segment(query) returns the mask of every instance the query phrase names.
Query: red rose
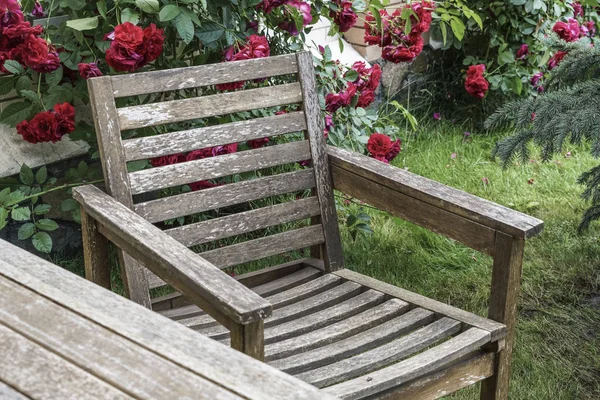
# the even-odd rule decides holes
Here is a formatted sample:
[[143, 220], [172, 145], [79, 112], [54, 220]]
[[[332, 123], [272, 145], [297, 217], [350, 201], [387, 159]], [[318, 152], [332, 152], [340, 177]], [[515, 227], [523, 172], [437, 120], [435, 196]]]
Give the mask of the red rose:
[[3, 28], [12, 26], [17, 24], [23, 21], [23, 14], [21, 10], [19, 2], [16, 0], [0, 0], [0, 29]]
[[189, 152], [186, 157], [186, 161], [190, 161], [207, 158], [213, 156], [212, 152], [212, 148], [206, 148], [202, 149], [196, 150]]
[[236, 82], [220, 84], [215, 85], [215, 88], [220, 91], [235, 90], [239, 89], [243, 87], [245, 82], [243, 81], [239, 81], [237, 82]]
[[548, 69], [551, 70], [558, 66], [563, 59], [568, 53], [569, 52], [563, 51], [558, 51], [549, 59], [548, 64]]
[[79, 73], [80, 75], [83, 79], [87, 79], [95, 77], [103, 76], [102, 72], [98, 69], [97, 63], [79, 63], [78, 66]]
[[165, 156], [157, 157], [150, 160], [151, 165], [154, 167], [160, 167], [174, 164], [185, 161], [186, 157], [182, 154], [178, 154], [170, 155]]
[[[298, 0], [285, 0], [285, 7], [287, 8], [292, 7], [297, 9], [300, 14], [303, 18], [303, 27], [311, 23], [312, 19], [311, 10], [311, 5], [305, 2]], [[298, 28], [295, 21], [292, 17], [286, 8], [283, 13], [286, 19], [280, 23], [279, 23], [278, 27], [289, 32], [290, 34], [295, 36], [299, 34]]]
[[211, 182], [204, 180], [205, 181], [200, 181], [192, 183], [188, 185], [192, 191], [202, 190], [205, 189], [214, 187], [219, 186], [219, 185], [211, 183]]
[[486, 69], [486, 68], [485, 64], [480, 64], [476, 65], [473, 65], [468, 68], [467, 73], [467, 77], [471, 77], [482, 76]]
[[106, 53], [106, 60], [107, 64], [117, 71], [127, 71], [132, 72], [137, 70], [143, 66], [145, 60], [144, 55], [131, 50], [116, 41], [113, 41]]
[[270, 53], [270, 47], [266, 37], [258, 35], [253, 34], [248, 37], [246, 44], [242, 47], [238, 53], [234, 55], [233, 60], [237, 61], [258, 58], [262, 58], [269, 57]]
[[139, 27], [129, 22], [125, 22], [116, 26], [114, 32], [114, 41], [119, 43], [122, 46], [134, 52], [143, 42], [144, 38], [144, 34], [143, 30]]
[[42, 63], [35, 65], [31, 67], [34, 71], [42, 73], [48, 73], [54, 71], [60, 67], [60, 59], [57, 52], [51, 52], [53, 53], [48, 53], [46, 59]]
[[327, 111], [332, 113], [336, 111], [344, 105], [344, 101], [342, 98], [340, 94], [339, 94], [330, 93], [325, 96], [326, 108]]
[[212, 152], [213, 156], [235, 153], [237, 150], [238, 145], [237, 143], [234, 143], [223, 146], [217, 146], [213, 148], [212, 147]]
[[61, 136], [68, 133], [72, 132], [75, 128], [75, 109], [72, 105], [67, 102], [60, 104], [56, 104], [53, 109], [56, 117], [57, 123], [57, 130]]
[[155, 60], [159, 57], [163, 50], [164, 36], [162, 29], [157, 29], [155, 24], [152, 23], [147, 27], [143, 31], [144, 38], [143, 39], [143, 48], [145, 52], [145, 62], [147, 63]]
[[267, 14], [271, 13], [273, 9], [279, 7], [285, 3], [285, 0], [263, 0], [259, 7], [261, 7], [264, 11]]
[[485, 96], [489, 88], [489, 84], [483, 75], [485, 68], [485, 64], [480, 64], [478, 65], [474, 65], [469, 67], [467, 71], [467, 77], [465, 81], [465, 88], [469, 95], [481, 99]]
[[346, 106], [350, 105], [354, 96], [356, 95], [357, 91], [357, 86], [353, 83], [349, 82], [347, 87], [344, 91], [340, 93], [340, 96], [343, 102], [343, 105]]
[[13, 59], [10, 53], [6, 52], [0, 52], [0, 71], [5, 73], [9, 73], [9, 71], [4, 68], [4, 62], [7, 60]]
[[24, 41], [29, 35], [38, 36], [43, 33], [43, 26], [39, 25], [32, 27], [29, 21], [24, 21], [9, 27], [4, 28], [2, 31], [2, 36], [10, 40], [12, 43]]
[[518, 50], [516, 54], [516, 58], [520, 60], [524, 60], [527, 56], [529, 52], [529, 48], [527, 44], [522, 44]]
[[265, 137], [265, 138], [256, 139], [247, 141], [248, 146], [253, 149], [257, 149], [262, 147], [269, 143], [269, 138]]
[[48, 57], [49, 52], [48, 47], [48, 43], [43, 39], [31, 35], [26, 38], [26, 40], [11, 52], [15, 59], [28, 67], [32, 67], [44, 63]]
[[390, 138], [386, 135], [379, 133], [373, 133], [369, 138], [367, 144], [367, 149], [371, 156], [375, 158], [379, 157], [384, 159], [392, 147], [392, 143]]
[[388, 163], [392, 161], [399, 153], [401, 150], [401, 140], [397, 138], [392, 144], [390, 149], [386, 155], [385, 154], [385, 158]]
[[571, 5], [573, 9], [574, 15], [574, 17], [582, 16], [583, 18], [584, 12], [581, 3], [577, 2], [573, 2]]
[[[29, 122], [30, 128], [34, 138], [30, 137], [29, 138], [22, 134], [23, 138], [31, 143], [50, 142], [54, 143], [60, 140], [62, 136], [58, 131], [58, 122], [55, 114], [47, 111], [35, 115], [33, 119]], [[21, 126], [25, 121], [18, 125]], [[27, 131], [30, 129], [24, 129]], [[17, 131], [21, 134], [21, 131]]]
[[368, 88], [372, 90], [376, 90], [379, 86], [380, 80], [382, 75], [382, 71], [380, 66], [378, 64], [374, 64], [371, 69], [369, 77]]
[[330, 11], [330, 16], [338, 26], [340, 32], [347, 32], [357, 21], [358, 17], [352, 8], [352, 3], [348, 1], [337, 1], [338, 11]]
[[364, 39], [365, 43], [373, 45], [386, 46], [391, 44], [392, 38], [388, 28], [390, 23], [390, 17], [388, 13], [384, 8], [379, 11], [381, 18], [382, 31], [378, 31], [376, 26], [375, 19], [371, 13], [367, 13], [364, 26], [365, 30], [365, 34]]
[[414, 15], [411, 15], [411, 34], [414, 35], [421, 35], [421, 34], [429, 31], [432, 20], [431, 12], [434, 7], [434, 5], [426, 0], [421, 3], [414, 3], [410, 5], [406, 5], [405, 8], [412, 8]]
[[577, 21], [573, 19], [569, 19], [568, 23], [560, 21], [556, 22], [552, 30], [562, 39], [568, 42], [571, 42], [579, 39], [579, 35], [580, 33], [579, 29], [579, 25]]
[[357, 107], [364, 107], [362, 108], [369, 106], [375, 99], [375, 94], [373, 91], [369, 90], [364, 90], [366, 91], [361, 92], [359, 97], [358, 100]]

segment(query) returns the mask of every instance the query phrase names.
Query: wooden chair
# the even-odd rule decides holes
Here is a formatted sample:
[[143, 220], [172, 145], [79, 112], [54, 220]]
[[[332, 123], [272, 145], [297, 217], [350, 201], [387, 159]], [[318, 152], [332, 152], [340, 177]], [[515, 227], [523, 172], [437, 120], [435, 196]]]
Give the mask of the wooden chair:
[[[370, 398], [375, 397], [436, 398], [483, 380], [481, 399], [506, 399], [523, 254], [524, 240], [541, 232], [541, 221], [361, 155], [325, 145], [311, 53], [305, 52], [262, 59], [89, 79], [89, 87], [108, 195], [91, 185], [74, 190], [75, 197], [81, 204], [87, 278], [105, 287], [110, 287], [108, 241], [117, 244], [128, 298], [217, 340], [230, 342], [231, 346], [343, 398]], [[333, 188], [458, 241], [494, 257], [488, 319], [345, 269], [334, 199]], [[127, 162], [303, 131], [305, 139], [249, 150], [128, 173]], [[301, 104], [301, 111], [123, 140], [122, 131], [172, 124], [190, 120], [291, 104]], [[161, 230], [154, 223], [217, 209], [237, 210], [232, 206], [311, 190], [312, 196], [257, 208], [243, 208], [241, 212]], [[230, 92], [175, 100], [167, 93], [229, 82], [254, 80], [285, 75], [294, 77], [295, 82]], [[287, 164], [287, 171], [166, 197], [147, 196], [162, 189]], [[310, 249], [310, 257], [232, 278], [220, 269], [300, 249]], [[254, 239], [195, 253], [187, 248], [276, 226], [285, 227], [305, 219], [306, 226], [269, 235], [254, 234]], [[160, 102], [117, 108], [115, 98], [167, 92]], [[149, 290], [166, 284], [178, 292], [151, 299]], [[301, 160], [312, 160], [308, 168], [293, 167]]]

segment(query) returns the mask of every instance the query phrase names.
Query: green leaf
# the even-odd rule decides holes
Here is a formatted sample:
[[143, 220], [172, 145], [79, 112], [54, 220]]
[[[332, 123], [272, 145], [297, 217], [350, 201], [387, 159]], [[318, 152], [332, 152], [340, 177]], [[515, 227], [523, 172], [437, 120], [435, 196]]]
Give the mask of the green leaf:
[[106, 19], [107, 15], [107, 10], [106, 1], [104, 0], [100, 0], [96, 1], [96, 6], [98, 11], [103, 18]]
[[25, 164], [22, 164], [19, 176], [22, 183], [26, 185], [30, 185], [34, 183], [34, 176], [33, 172], [31, 168]]
[[30, 238], [35, 232], [35, 225], [32, 223], [25, 223], [19, 228], [18, 233], [18, 239], [20, 240], [24, 240]]
[[367, 234], [373, 234], [374, 232], [372, 228], [367, 224], [363, 223], [360, 223], [355, 226], [356, 229], [359, 229]]
[[27, 207], [20, 207], [12, 209], [11, 214], [11, 218], [16, 221], [26, 221], [30, 219], [31, 215], [31, 210]]
[[123, 23], [128, 22], [132, 24], [136, 25], [139, 23], [140, 19], [140, 13], [136, 10], [130, 8], [126, 8], [122, 10], [121, 15], [121, 19]]
[[178, 16], [181, 12], [179, 7], [174, 4], [169, 4], [162, 8], [159, 14], [159, 20], [164, 22], [169, 21], [173, 19]]
[[25, 69], [18, 61], [12, 60], [6, 60], [3, 65], [6, 70], [11, 73], [16, 75], [20, 75], [25, 73]]
[[72, 211], [78, 208], [79, 204], [78, 202], [71, 198], [68, 199], [65, 199], [61, 204], [61, 210], [65, 212]]
[[188, 44], [193, 40], [194, 36], [194, 25], [191, 19], [187, 15], [183, 14], [179, 14], [173, 21], [177, 30], [179, 35], [186, 44]]
[[37, 172], [35, 176], [35, 179], [38, 184], [43, 184], [47, 179], [48, 173], [47, 175], [47, 170], [46, 166], [42, 166]]
[[523, 87], [523, 83], [520, 77], [519, 76], [515, 76], [514, 79], [514, 90], [517, 95], [520, 95], [522, 91]]
[[41, 219], [36, 222], [37, 229], [38, 228], [47, 231], [53, 231], [57, 229], [58, 229], [58, 224], [54, 221], [50, 219]]
[[221, 26], [213, 22], [209, 21], [204, 21], [201, 25], [196, 31], [195, 35], [204, 45], [215, 42], [220, 39], [223, 35], [225, 31]]
[[52, 73], [45, 74], [45, 78], [46, 82], [49, 86], [55, 86], [59, 84], [62, 79], [63, 75], [63, 68], [61, 67], [56, 70], [51, 72]]
[[514, 62], [515, 61], [514, 56], [514, 54], [509, 50], [508, 50], [500, 53], [499, 52], [498, 59], [498, 63], [501, 65], [510, 64]]
[[69, 27], [77, 31], [83, 31], [96, 29], [98, 26], [98, 16], [83, 18], [72, 20], [68, 20], [66, 23], [67, 27]]
[[463, 22], [459, 19], [456, 17], [452, 17], [450, 24], [452, 30], [455, 37], [460, 41], [463, 39], [465, 30], [465, 26]]
[[35, 248], [39, 251], [45, 253], [50, 253], [52, 246], [52, 240], [49, 234], [45, 232], [37, 232], [33, 237], [32, 242]]
[[355, 70], [352, 69], [348, 70], [344, 76], [345, 81], [354, 82], [359, 76], [358, 72]]
[[440, 30], [442, 34], [442, 37], [444, 46], [446, 45], [447, 41], [447, 26], [445, 22], [441, 21], [440, 20], [439, 27], [440, 25]]
[[25, 75], [18, 78], [16, 82], [14, 87], [16, 92], [19, 93], [24, 90], [28, 90], [32, 89], [32, 82], [29, 76]]
[[33, 212], [34, 212], [35, 215], [41, 215], [45, 214], [49, 212], [51, 208], [51, 205], [47, 204], [40, 204], [35, 207]]
[[0, 122], [4, 123], [10, 126], [15, 126], [19, 123], [28, 118], [31, 112], [31, 104], [24, 102], [20, 102], [18, 103], [12, 103], [5, 107], [0, 116]]
[[[19, 82], [15, 78], [11, 76], [6, 76], [8, 77], [4, 77], [0, 78], [0, 95], [5, 95], [11, 92], [15, 86], [15, 82]], [[23, 78], [27, 79], [29, 82], [29, 78], [25, 76], [21, 77], [19, 80]]]
[[8, 221], [8, 217], [9, 213], [7, 209], [3, 208], [0, 208], [0, 230], [2, 230], [6, 225]]
[[147, 13], [154, 14], [159, 12], [160, 5], [158, 0], [135, 0], [135, 3], [138, 8]]
[[32, 90], [21, 90], [19, 93], [20, 96], [30, 101], [35, 104], [40, 102], [37, 92], [36, 92]]

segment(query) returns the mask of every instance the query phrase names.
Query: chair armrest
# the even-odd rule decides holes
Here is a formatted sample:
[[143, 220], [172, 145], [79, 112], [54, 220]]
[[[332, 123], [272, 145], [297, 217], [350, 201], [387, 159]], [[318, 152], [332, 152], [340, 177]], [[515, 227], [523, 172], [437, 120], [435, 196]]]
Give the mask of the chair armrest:
[[84, 211], [100, 225], [102, 234], [128, 254], [212, 316], [228, 328], [261, 320], [271, 315], [272, 307], [270, 303], [156, 227], [96, 187], [91, 185], [73, 189], [73, 196], [82, 206]]
[[328, 154], [332, 171], [334, 188], [366, 202], [421, 225], [488, 253], [493, 253], [493, 243], [495, 232], [501, 232], [507, 235], [525, 239], [535, 236], [543, 230], [543, 221], [420, 176], [399, 168], [394, 167], [363, 155], [334, 147], [328, 146]]

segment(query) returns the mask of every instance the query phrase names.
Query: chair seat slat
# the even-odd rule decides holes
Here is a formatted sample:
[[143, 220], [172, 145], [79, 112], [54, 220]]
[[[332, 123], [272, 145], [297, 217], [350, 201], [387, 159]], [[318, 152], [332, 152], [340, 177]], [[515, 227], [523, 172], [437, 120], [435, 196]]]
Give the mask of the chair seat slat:
[[218, 208], [226, 207], [242, 203], [312, 188], [315, 184], [314, 174], [311, 168], [260, 178], [182, 194], [176, 196], [166, 197], [134, 205], [134, 211], [147, 220], [152, 223], [202, 212]]
[[134, 74], [112, 76], [115, 98], [169, 91], [186, 89], [232, 82], [259, 79], [295, 73], [299, 72], [295, 53], [266, 58], [188, 67], [168, 70], [153, 71]]
[[178, 186], [194, 182], [217, 178], [302, 161], [310, 158], [310, 152], [308, 141], [297, 141], [277, 145], [201, 159], [137, 171], [129, 174], [132, 194], [144, 193], [166, 188]]
[[211, 95], [121, 108], [117, 110], [121, 130], [126, 130], [144, 127], [149, 127], [221, 115], [246, 111], [250, 110], [298, 103], [302, 101], [302, 94], [300, 88], [300, 83], [292, 83], [246, 90]]
[[271, 137], [288, 133], [306, 130], [306, 121], [304, 112], [297, 111], [289, 113], [206, 127], [173, 132], [152, 136], [123, 140], [123, 147], [127, 161], [139, 160], [186, 152], [188, 151], [233, 143]]

